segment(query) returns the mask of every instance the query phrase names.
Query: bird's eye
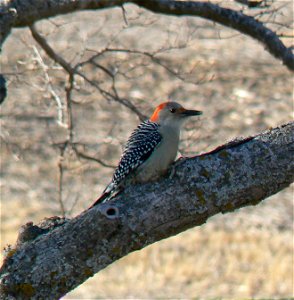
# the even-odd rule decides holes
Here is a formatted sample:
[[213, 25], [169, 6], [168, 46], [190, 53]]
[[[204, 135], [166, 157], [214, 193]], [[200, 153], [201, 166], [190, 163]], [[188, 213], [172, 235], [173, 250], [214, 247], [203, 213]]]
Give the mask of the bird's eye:
[[170, 111], [171, 113], [175, 113], [176, 111], [176, 109], [175, 108], [171, 108]]

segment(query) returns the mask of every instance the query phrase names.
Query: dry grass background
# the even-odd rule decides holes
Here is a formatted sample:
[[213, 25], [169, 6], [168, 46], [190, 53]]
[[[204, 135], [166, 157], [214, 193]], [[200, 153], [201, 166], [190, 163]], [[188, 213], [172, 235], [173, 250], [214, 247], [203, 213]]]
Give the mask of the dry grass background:
[[[191, 155], [210, 150], [234, 137], [254, 134], [293, 119], [293, 76], [288, 70], [272, 57], [256, 42], [235, 32], [199, 19], [156, 16], [131, 6], [127, 6], [128, 27], [124, 22], [120, 9], [98, 12], [87, 12], [55, 18], [51, 21], [42, 21], [37, 26], [55, 50], [72, 63], [87, 59], [92, 53], [84, 49], [102, 49], [108, 45], [148, 51], [157, 50], [163, 47], [176, 47], [159, 55], [171, 66], [190, 73], [185, 75], [186, 82], [179, 80], [160, 67], [138, 56], [128, 56], [122, 53], [102, 56], [99, 62], [108, 67], [113, 66], [130, 77], [117, 76], [117, 87], [121, 95], [129, 98], [148, 115], [154, 106], [170, 97], [181, 102], [186, 106], [204, 111], [204, 116], [199, 120], [188, 123], [184, 132], [181, 153]], [[130, 255], [110, 266], [67, 295], [64, 299], [125, 298], [268, 298], [293, 297], [293, 190], [288, 188], [256, 207], [243, 209], [231, 214], [214, 217], [204, 226], [190, 230], [167, 240], [162, 241]], [[1, 247], [15, 242], [18, 228], [29, 220], [36, 222], [47, 216], [59, 214], [60, 210], [57, 199], [58, 163], [59, 152], [51, 144], [65, 140], [67, 130], [57, 124], [57, 107], [46, 87], [45, 73], [36, 59], [38, 51], [48, 68], [48, 74], [55, 92], [63, 99], [66, 80], [66, 74], [42, 52], [32, 39], [27, 29], [17, 29], [6, 41], [2, 54], [1, 72], [9, 74], [9, 95], [1, 109]], [[74, 97], [75, 141], [87, 144], [86, 151], [112, 164], [118, 160], [121, 147], [133, 128], [138, 123], [138, 119], [118, 103], [105, 101], [97, 91], [78, 78]], [[89, 206], [111, 178], [112, 169], [104, 168], [99, 164], [78, 159], [69, 151], [65, 156], [64, 202], [69, 216], [74, 216]], [[290, 0], [284, 11], [283, 21], [293, 23], [293, 14]], [[87, 66], [84, 70], [93, 79], [104, 80], [99, 70]], [[198, 85], [189, 82], [201, 81]]]

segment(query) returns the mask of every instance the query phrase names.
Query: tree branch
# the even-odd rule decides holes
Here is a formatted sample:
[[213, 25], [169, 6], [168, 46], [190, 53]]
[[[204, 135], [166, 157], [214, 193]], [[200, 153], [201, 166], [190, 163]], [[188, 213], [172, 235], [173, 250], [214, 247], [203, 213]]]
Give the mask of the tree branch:
[[71, 220], [61, 222], [51, 231], [41, 226], [33, 230], [33, 237], [18, 245], [15, 250], [10, 250], [1, 270], [1, 297], [6, 299], [10, 296], [20, 299], [58, 299], [105, 267], [131, 252], [195, 226], [205, 223], [209, 217], [219, 213], [231, 212], [240, 207], [257, 204], [262, 200], [290, 185], [294, 179], [294, 163], [293, 159], [294, 143], [294, 122], [293, 122], [250, 138], [234, 141], [206, 154], [177, 161], [176, 171], [172, 178], [163, 178], [159, 182], [129, 186], [112, 200], [85, 212]]
[[75, 12], [82, 10], [110, 8], [116, 6], [118, 6], [127, 1], [115, 0], [110, 1], [106, 0], [95, 0], [91, 1], [73, 0], [66, 0], [62, 1], [56, 0], [46, 0], [42, 1], [36, 0], [28, 1], [26, 0], [20, 1], [9, 0], [0, 2], [0, 47], [9, 34], [12, 28], [17, 27], [23, 27], [32, 25], [34, 22], [59, 15]]
[[36, 0], [28, 1], [15, 1], [10, 0], [0, 3], [0, 47], [13, 27], [18, 27], [29, 26], [39, 20], [81, 10], [98, 9], [110, 8], [128, 3], [134, 3], [155, 13], [179, 16], [194, 16], [201, 17], [234, 29], [255, 39], [262, 43], [272, 55], [283, 62], [290, 70], [294, 71], [294, 56], [291, 48], [287, 48], [273, 31], [266, 27], [260, 22], [251, 17], [239, 12], [233, 10], [220, 7], [219, 5], [208, 2], [177, 1], [167, 0], [111, 0], [113, 1], [101, 0], [84, 1], [78, 0], [66, 0], [62, 1], [52, 0], [40, 1]]
[[208, 2], [173, 1], [165, 0], [138, 0], [136, 1], [132, 1], [139, 5], [156, 13], [160, 13], [170, 15], [182, 16], [184, 15], [201, 17], [234, 29], [257, 40], [263, 44], [269, 52], [272, 55], [283, 62], [290, 70], [294, 71], [294, 56], [291, 48], [287, 48], [273, 31], [266, 27], [260, 22], [251, 17], [240, 12], [229, 9], [223, 8], [215, 4]]

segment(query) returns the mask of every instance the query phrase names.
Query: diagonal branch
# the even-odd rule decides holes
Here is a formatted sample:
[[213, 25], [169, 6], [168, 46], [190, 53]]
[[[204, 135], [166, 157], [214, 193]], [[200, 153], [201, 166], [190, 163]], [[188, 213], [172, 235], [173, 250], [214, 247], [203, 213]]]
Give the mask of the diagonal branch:
[[261, 42], [272, 55], [283, 62], [290, 70], [294, 71], [294, 56], [291, 48], [287, 48], [279, 38], [277, 34], [252, 17], [237, 11], [231, 9], [223, 8], [219, 5], [208, 2], [180, 1], [166, 0], [114, 0], [110, 1], [102, 0], [85, 1], [77, 0], [68, 0], [60, 1], [52, 0], [40, 1], [36, 0], [28, 1], [27, 0], [19, 1], [8, 0], [0, 3], [0, 47], [13, 27], [18, 27], [29, 26], [37, 21], [59, 15], [78, 11], [82, 10], [110, 8], [128, 3], [132, 3], [149, 10], [155, 13], [178, 16], [192, 16], [204, 18], [223, 25], [232, 28]]
[[163, 0], [135, 0], [134, 2], [143, 7], [156, 13], [179, 16], [196, 16], [201, 17], [234, 29], [257, 40], [262, 43], [271, 54], [278, 59], [280, 59], [290, 70], [294, 71], [294, 56], [292, 48], [287, 48], [273, 31], [266, 27], [260, 22], [252, 17], [231, 9], [223, 8], [221, 6], [208, 2], [177, 1]]
[[195, 226], [205, 223], [209, 217], [219, 213], [227, 213], [244, 206], [255, 205], [264, 199], [290, 185], [294, 180], [294, 162], [292, 158], [294, 147], [294, 121], [256, 136], [242, 140], [238, 140], [222, 146], [211, 152], [203, 155], [181, 160], [176, 164], [176, 171], [172, 178], [164, 178], [157, 182], [130, 186], [112, 200], [85, 212], [71, 220], [62, 220], [56, 228], [48, 232], [48, 229], [27, 224], [31, 231], [33, 237], [18, 245], [14, 250], [10, 250], [0, 272], [1, 280], [0, 298], [33, 299], [58, 299], [96, 273], [115, 261], [131, 252]]
[[35, 25], [30, 25], [32, 26], [29, 26], [31, 33], [33, 37], [43, 49], [49, 57], [55, 61], [62, 66], [69, 75], [74, 73], [74, 70], [68, 62], [59, 55], [51, 48], [46, 39], [42, 36], [41, 36], [37, 30]]

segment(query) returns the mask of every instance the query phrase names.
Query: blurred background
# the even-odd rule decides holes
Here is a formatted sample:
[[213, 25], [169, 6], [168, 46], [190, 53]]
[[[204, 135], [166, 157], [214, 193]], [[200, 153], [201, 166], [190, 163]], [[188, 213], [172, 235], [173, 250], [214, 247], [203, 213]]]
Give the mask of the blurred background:
[[[237, 32], [199, 18], [184, 17], [180, 18], [156, 15], [132, 5], [126, 5], [124, 12], [118, 8], [108, 10], [77, 13], [38, 22], [37, 29], [53, 50], [79, 71], [71, 90], [68, 75], [59, 64], [51, 60], [33, 38], [29, 29], [14, 29], [2, 48], [1, 71], [8, 81], [8, 96], [1, 108], [1, 248], [15, 243], [19, 227], [29, 221], [37, 223], [43, 218], [58, 215], [73, 217], [89, 207], [109, 182], [125, 141], [141, 119], [150, 114], [155, 106], [168, 99], [180, 102], [186, 107], [204, 111], [203, 117], [188, 122], [183, 132], [179, 155], [192, 156], [208, 151], [236, 137], [252, 135], [293, 120], [293, 75], [257, 42]], [[293, 191], [290, 187], [264, 201], [256, 207], [248, 207], [232, 213], [211, 218], [204, 226], [192, 229], [127, 256], [96, 275], [67, 295], [64, 299], [112, 298], [283, 298], [293, 296]], [[223, 6], [230, 6], [256, 16], [279, 34], [286, 45], [293, 43], [293, 1], [278, 1], [251, 10], [237, 3], [219, 2]]]

